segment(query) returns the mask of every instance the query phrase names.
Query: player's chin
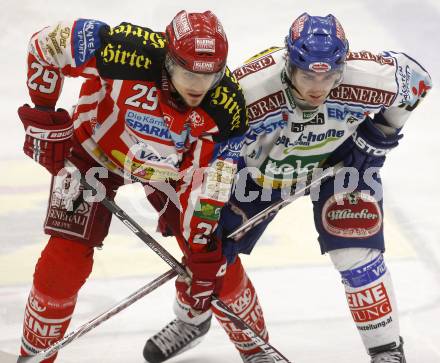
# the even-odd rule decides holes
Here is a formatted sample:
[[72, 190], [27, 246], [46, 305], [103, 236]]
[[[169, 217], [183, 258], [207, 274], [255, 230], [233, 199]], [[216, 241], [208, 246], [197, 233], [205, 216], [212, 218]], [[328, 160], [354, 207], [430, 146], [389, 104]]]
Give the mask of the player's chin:
[[318, 106], [324, 103], [326, 98], [325, 96], [321, 96], [317, 97], [313, 96], [309, 96], [306, 102], [312, 106]]
[[184, 98], [184, 99], [188, 106], [193, 107], [197, 107], [202, 101], [205, 95], [206, 94], [186, 94]]

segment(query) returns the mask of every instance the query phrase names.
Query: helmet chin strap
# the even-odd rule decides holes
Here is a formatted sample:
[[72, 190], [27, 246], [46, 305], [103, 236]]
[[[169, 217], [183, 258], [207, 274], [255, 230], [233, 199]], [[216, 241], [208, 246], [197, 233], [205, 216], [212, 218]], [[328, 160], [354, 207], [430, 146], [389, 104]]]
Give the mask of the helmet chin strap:
[[175, 88], [172, 82], [171, 76], [168, 70], [164, 67], [160, 84], [162, 98], [166, 103], [180, 112], [184, 113], [190, 108]]
[[[295, 92], [294, 92], [292, 92], [292, 95], [296, 103], [299, 107], [300, 108], [307, 111], [311, 111], [316, 109], [320, 106], [313, 106], [307, 103], [303, 97], [302, 99], [302, 95], [300, 91], [292, 84], [292, 88]], [[294, 95], [296, 94], [295, 93], [299, 95], [298, 96]]]
[[297, 106], [303, 110], [308, 111], [312, 111], [318, 108], [320, 106], [313, 106], [308, 104], [303, 97], [301, 93], [298, 89], [293, 83], [289, 76], [288, 75], [286, 70], [286, 75], [285, 80], [288, 85], [294, 92], [291, 93]]

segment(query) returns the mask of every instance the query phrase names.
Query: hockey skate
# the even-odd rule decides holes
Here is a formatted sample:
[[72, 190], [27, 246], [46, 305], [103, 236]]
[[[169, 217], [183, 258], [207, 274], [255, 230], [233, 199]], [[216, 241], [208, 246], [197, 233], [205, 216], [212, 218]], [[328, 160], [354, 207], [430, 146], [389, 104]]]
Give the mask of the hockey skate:
[[240, 354], [241, 358], [244, 363], [274, 363], [274, 361], [272, 357], [267, 354], [263, 352], [257, 352], [257, 353], [249, 355], [241, 353]]
[[371, 363], [406, 363], [406, 360], [403, 349], [403, 340], [404, 339], [400, 338], [400, 345], [397, 347], [390, 347], [389, 343], [388, 345], [387, 345], [369, 349], [369, 353], [371, 357]]
[[146, 361], [150, 363], [158, 363], [163, 362], [191, 348], [200, 343], [202, 339], [209, 329], [211, 324], [211, 316], [207, 320], [196, 326], [191, 324], [186, 323], [178, 319], [175, 319], [168, 324], [160, 331], [148, 340], [145, 345], [143, 352], [143, 355]]

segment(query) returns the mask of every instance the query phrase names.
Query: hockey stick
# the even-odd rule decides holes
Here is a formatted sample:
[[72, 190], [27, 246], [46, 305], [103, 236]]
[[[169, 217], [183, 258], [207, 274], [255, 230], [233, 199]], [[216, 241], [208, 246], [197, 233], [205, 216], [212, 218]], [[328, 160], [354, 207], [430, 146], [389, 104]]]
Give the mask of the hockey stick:
[[295, 193], [288, 198], [279, 201], [253, 216], [226, 237], [231, 238], [237, 240], [250, 230], [265, 220], [269, 218], [278, 212], [282, 208], [304, 195], [304, 193], [314, 186], [320, 183], [325, 179], [336, 175], [343, 167], [343, 163], [339, 163], [331, 167], [326, 168], [318, 177], [314, 177], [315, 174], [313, 173], [310, 181], [306, 181], [306, 185], [303, 186], [295, 190]]
[[110, 309], [84, 324], [77, 329], [71, 332], [48, 348], [41, 351], [37, 355], [26, 357], [21, 357], [0, 351], [0, 363], [37, 363], [49, 357], [59, 350], [98, 326], [102, 323], [134, 303], [176, 276], [177, 274], [175, 270], [171, 269], [149, 283], [139, 289]]
[[[181, 276], [186, 279], [190, 279], [184, 267], [164, 248], [152, 237], [133, 219], [129, 216], [113, 201], [104, 196], [101, 203], [124, 224], [133, 232], [149, 247], [171, 267], [175, 271]], [[275, 348], [271, 345], [260, 338], [258, 334], [246, 323], [243, 320], [230, 310], [228, 306], [220, 300], [217, 296], [213, 295], [211, 302], [214, 306], [221, 311], [232, 321], [234, 325], [250, 338], [259, 348], [267, 354], [273, 357], [276, 362], [285, 363], [292, 363]], [[84, 188], [96, 192], [96, 189], [89, 185], [84, 178], [81, 178], [81, 184]]]

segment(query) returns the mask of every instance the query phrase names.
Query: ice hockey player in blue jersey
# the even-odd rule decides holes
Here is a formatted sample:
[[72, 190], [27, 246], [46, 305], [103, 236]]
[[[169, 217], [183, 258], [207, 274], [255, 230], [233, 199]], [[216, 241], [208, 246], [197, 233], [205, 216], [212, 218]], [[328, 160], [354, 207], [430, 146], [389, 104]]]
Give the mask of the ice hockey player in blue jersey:
[[[374, 54], [368, 51], [351, 52], [342, 26], [334, 16], [318, 17], [304, 13], [294, 21], [285, 40], [285, 47], [271, 48], [255, 56], [234, 72], [244, 91], [250, 121], [238, 181], [227, 207], [223, 208], [220, 221], [224, 253], [229, 263], [220, 297], [267, 340], [268, 336], [255, 290], [240, 262], [239, 253], [249, 254], [275, 215], [270, 216], [235, 240], [226, 236], [259, 212], [283, 199], [318, 168], [343, 163], [346, 178], [334, 177], [322, 182], [319, 192], [310, 192], [321, 253], [329, 255], [332, 262], [341, 275], [349, 310], [372, 363], [389, 362], [406, 363], [399, 325], [397, 302], [390, 274], [384, 259], [385, 246], [383, 228], [384, 220], [380, 171], [388, 152], [398, 146], [405, 122], [432, 86], [430, 76], [422, 66], [406, 54], [390, 51]], [[161, 362], [187, 349], [208, 332], [211, 313], [191, 318], [190, 311], [177, 295], [176, 308], [177, 319], [147, 341], [143, 354], [148, 362]], [[272, 358], [259, 351], [246, 335], [236, 330], [226, 317], [212, 307], [212, 311], [239, 351], [244, 362], [275, 362]]]

